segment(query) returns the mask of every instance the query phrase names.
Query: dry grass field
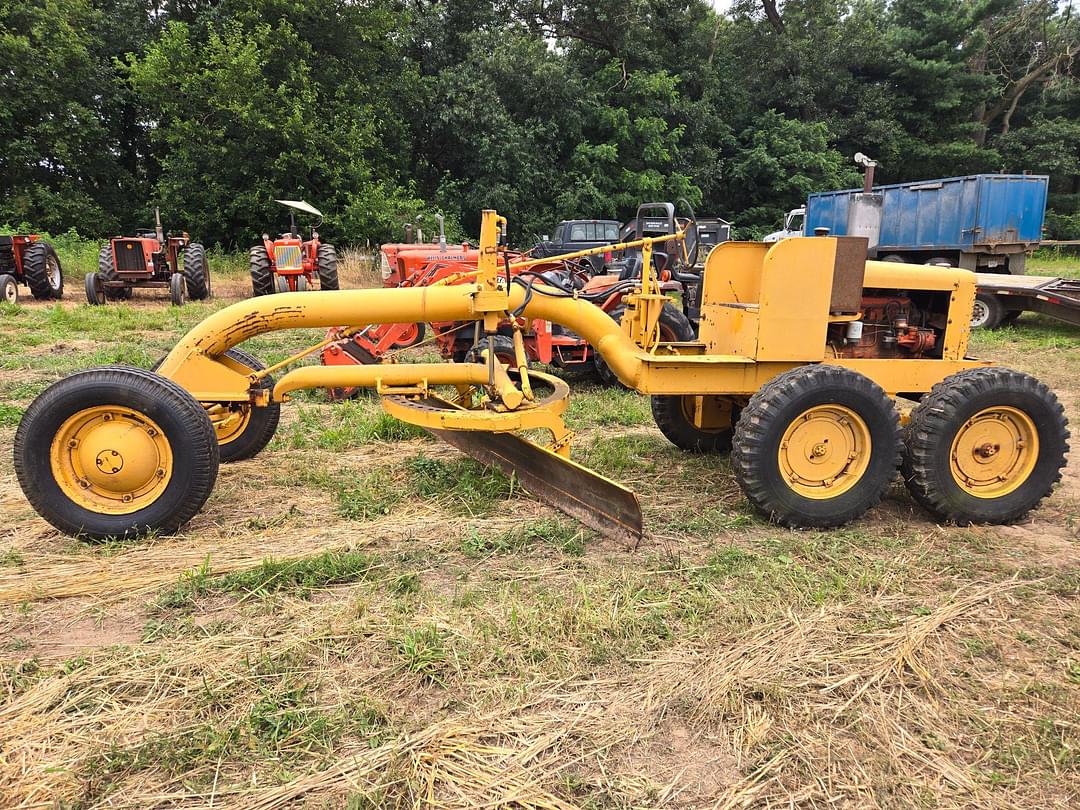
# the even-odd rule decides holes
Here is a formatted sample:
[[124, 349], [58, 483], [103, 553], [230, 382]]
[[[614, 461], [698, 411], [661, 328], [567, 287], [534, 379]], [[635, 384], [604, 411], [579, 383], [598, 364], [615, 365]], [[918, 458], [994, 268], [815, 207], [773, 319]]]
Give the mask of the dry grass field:
[[[58, 534], [34, 514], [17, 486], [8, 449], [0, 457], [0, 806], [16, 808], [749, 807], [1062, 807], [1080, 804], [1080, 470], [1076, 452], [1058, 491], [1022, 524], [1010, 527], [952, 527], [933, 524], [898, 483], [883, 504], [845, 530], [820, 533], [778, 529], [748, 511], [724, 457], [688, 457], [669, 445], [653, 425], [643, 396], [586, 385], [575, 390], [570, 414], [579, 459], [638, 491], [650, 533], [635, 551], [604, 541], [520, 492], [513, 481], [382, 415], [370, 397], [334, 405], [311, 393], [286, 408], [276, 439], [258, 458], [223, 467], [210, 502], [182, 534], [134, 543], [87, 544]], [[9, 448], [23, 407], [50, 382], [79, 367], [120, 362], [149, 367], [197, 320], [248, 291], [235, 271], [216, 281], [217, 300], [176, 309], [146, 293], [130, 303], [87, 308], [74, 276], [64, 303], [0, 305], [0, 445]], [[1075, 434], [1080, 423], [1080, 330], [1027, 314], [1013, 327], [975, 338], [973, 353], [1039, 375], [1062, 397]], [[253, 340], [249, 348], [265, 360], [279, 360], [320, 335], [292, 333]], [[370, 272], [354, 260], [345, 274], [345, 287], [370, 281]], [[1055, 274], [1073, 266], [1056, 260], [1046, 267]]]

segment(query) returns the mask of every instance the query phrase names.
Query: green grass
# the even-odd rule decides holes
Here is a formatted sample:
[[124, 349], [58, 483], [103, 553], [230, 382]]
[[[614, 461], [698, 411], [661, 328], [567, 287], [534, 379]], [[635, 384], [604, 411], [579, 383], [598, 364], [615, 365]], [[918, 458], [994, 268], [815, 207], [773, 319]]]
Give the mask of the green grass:
[[174, 585], [160, 593], [152, 606], [154, 611], [182, 609], [189, 608], [199, 596], [212, 593], [229, 594], [240, 596], [266, 596], [274, 593], [285, 592], [306, 598], [315, 590], [369, 578], [382, 565], [376, 557], [358, 552], [338, 552], [330, 551], [314, 557], [279, 560], [268, 558], [255, 568], [213, 576], [209, 557], [200, 568], [183, 574]]
[[473, 557], [524, 552], [537, 545], [546, 545], [569, 556], [578, 557], [584, 555], [587, 532], [577, 524], [563, 519], [546, 518], [528, 523], [503, 532], [491, 534], [474, 529], [461, 540], [461, 550], [466, 556]]
[[423, 681], [446, 686], [445, 679], [448, 669], [447, 633], [431, 624], [408, 630], [398, 637], [390, 640], [391, 645], [398, 655], [401, 669], [419, 676]]
[[420, 428], [393, 418], [383, 411], [376, 400], [371, 397], [337, 403], [332, 407], [298, 407], [296, 419], [274, 437], [273, 448], [305, 449], [312, 448], [339, 451], [379, 441], [397, 441], [416, 438], [430, 438], [430, 434]]
[[568, 426], [576, 430], [591, 427], [629, 427], [652, 424], [653, 421], [649, 398], [621, 388], [597, 386], [574, 386], [566, 416]]
[[1044, 248], [1035, 252], [1026, 262], [1025, 271], [1026, 275], [1046, 275], [1076, 278], [1080, 278], [1080, 256], [1076, 252], [1076, 248]]

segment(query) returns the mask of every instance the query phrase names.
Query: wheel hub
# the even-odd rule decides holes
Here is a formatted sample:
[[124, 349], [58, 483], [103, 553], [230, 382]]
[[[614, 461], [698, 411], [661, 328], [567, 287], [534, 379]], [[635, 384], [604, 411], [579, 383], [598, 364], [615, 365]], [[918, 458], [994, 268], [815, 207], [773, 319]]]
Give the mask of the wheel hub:
[[983, 302], [976, 299], [973, 306], [971, 325], [972, 328], [978, 328], [985, 324], [989, 315], [989, 309]]
[[74, 501], [96, 511], [117, 514], [129, 513], [148, 506], [163, 492], [171, 476], [172, 456], [170, 445], [157, 425], [142, 414], [121, 406], [98, 406], [75, 413], [63, 423], [55, 436], [50, 453], [53, 474], [60, 488]]
[[810, 408], [793, 421], [782, 437], [778, 454], [779, 468], [793, 490], [804, 496], [818, 499], [835, 497], [853, 487], [865, 471], [869, 462], [870, 440], [869, 430], [863, 420], [853, 411], [840, 405], [823, 405]]
[[977, 497], [993, 498], [1001, 496], [1017, 488], [1031, 474], [1038, 456], [1038, 434], [1033, 420], [1025, 412], [1006, 406], [999, 406], [981, 411], [969, 419], [957, 433], [951, 449], [950, 466], [954, 480], [964, 491]]

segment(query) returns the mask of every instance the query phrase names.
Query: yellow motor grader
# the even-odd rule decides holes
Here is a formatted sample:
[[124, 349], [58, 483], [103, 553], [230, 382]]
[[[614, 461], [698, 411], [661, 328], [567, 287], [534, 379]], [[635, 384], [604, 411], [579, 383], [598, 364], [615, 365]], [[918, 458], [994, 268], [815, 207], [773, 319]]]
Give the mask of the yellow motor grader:
[[[1029, 375], [997, 367], [966, 356], [976, 277], [964, 270], [866, 261], [865, 239], [821, 237], [720, 245], [709, 255], [703, 277], [700, 333], [696, 342], [660, 342], [658, 320], [664, 301], [653, 266], [653, 245], [686, 239], [682, 232], [567, 254], [566, 259], [634, 246], [643, 253], [643, 272], [620, 324], [574, 292], [533, 271], [529, 259], [511, 263], [503, 246], [507, 222], [494, 211], [484, 211], [475, 281], [432, 287], [276, 294], [234, 304], [210, 316], [184, 336], [154, 372], [115, 365], [78, 372], [50, 386], [28, 408], [17, 430], [14, 452], [18, 481], [33, 507], [57, 529], [89, 539], [175, 532], [202, 508], [214, 484], [220, 463], [252, 457], [271, 440], [282, 403], [297, 389], [372, 387], [388, 414], [423, 427], [467, 453], [511, 472], [534, 494], [597, 530], [632, 543], [642, 536], [642, 518], [635, 494], [570, 460], [571, 435], [561, 419], [570, 391], [560, 379], [528, 368], [520, 329], [512, 334], [518, 366], [511, 372], [491, 351], [498, 326], [544, 320], [563, 325], [588, 340], [624, 384], [650, 396], [656, 423], [673, 443], [690, 452], [732, 450], [732, 467], [746, 497], [761, 513], [786, 526], [828, 528], [854, 520], [879, 501], [900, 469], [911, 495], [939, 520], [999, 524], [1019, 519], [1051, 491], [1065, 462], [1069, 434], [1062, 407], [1050, 389]], [[280, 329], [348, 326], [343, 335], [375, 323], [468, 321], [477, 347], [478, 362], [298, 367], [272, 377], [325, 345], [325, 341], [268, 368], [236, 347], [248, 338]]]

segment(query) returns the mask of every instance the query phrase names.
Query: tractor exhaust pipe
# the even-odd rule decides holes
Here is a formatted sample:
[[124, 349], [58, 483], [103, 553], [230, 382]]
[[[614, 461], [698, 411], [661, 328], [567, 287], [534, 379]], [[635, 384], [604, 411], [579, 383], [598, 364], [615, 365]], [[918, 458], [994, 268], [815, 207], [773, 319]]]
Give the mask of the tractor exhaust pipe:
[[163, 243], [165, 241], [160, 218], [160, 212], [158, 207], [155, 207], [155, 231], [156, 237], [159, 243]]
[[445, 251], [447, 247], [447, 243], [444, 228], [444, 216], [441, 214], [436, 214], [435, 216], [439, 229], [439, 246], [440, 250]]

